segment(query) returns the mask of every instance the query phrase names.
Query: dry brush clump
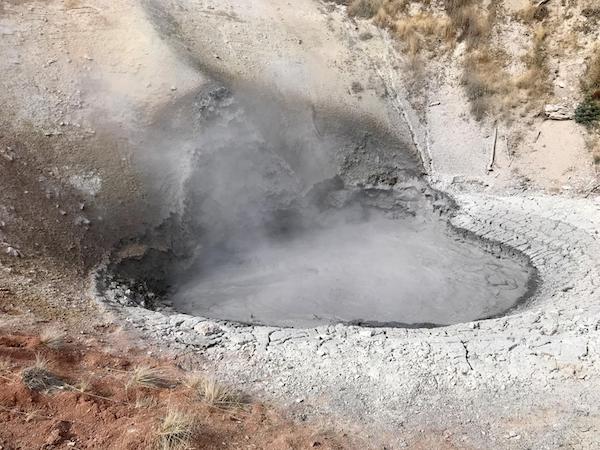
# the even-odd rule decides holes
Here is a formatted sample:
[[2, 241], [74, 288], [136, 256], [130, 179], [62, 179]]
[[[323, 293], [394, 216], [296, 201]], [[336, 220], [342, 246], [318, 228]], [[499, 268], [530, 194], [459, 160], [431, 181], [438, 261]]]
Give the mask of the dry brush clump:
[[196, 433], [196, 422], [193, 415], [176, 409], [169, 409], [163, 419], [157, 431], [157, 445], [160, 450], [180, 450], [189, 448]]
[[419, 54], [424, 50], [429, 50], [433, 53], [437, 52], [440, 48], [440, 44], [447, 43], [453, 39], [454, 33], [448, 18], [429, 14], [422, 13], [408, 18], [401, 18], [394, 22], [390, 27], [395, 35], [404, 43], [408, 54], [413, 57]]
[[[600, 120], [600, 45], [597, 45], [594, 50], [581, 81], [581, 87], [583, 99], [576, 109], [574, 117], [576, 122], [588, 126], [595, 126]], [[594, 162], [597, 166], [597, 152], [594, 156]]]
[[4, 357], [0, 357], [0, 375], [5, 375], [11, 372], [12, 368], [12, 363], [8, 358]]
[[66, 335], [61, 331], [55, 328], [49, 328], [40, 332], [40, 343], [50, 349], [55, 350], [59, 350], [65, 346], [65, 341]]
[[190, 389], [200, 398], [206, 403], [211, 406], [238, 406], [243, 404], [243, 398], [238, 392], [218, 382], [213, 376], [207, 376], [209, 377], [193, 374], [188, 377], [185, 384]]
[[348, 12], [350, 15], [365, 18], [370, 18], [377, 14], [383, 3], [383, 0], [352, 0], [348, 5]]
[[33, 365], [26, 368], [21, 372], [21, 380], [30, 390], [40, 392], [50, 392], [59, 389], [64, 389], [67, 385], [63, 379], [53, 373], [49, 369], [49, 361], [39, 354], [36, 354], [36, 359]]
[[445, 7], [446, 12], [456, 33], [458, 42], [465, 41], [469, 48], [479, 48], [487, 39], [491, 30], [490, 13], [479, 2], [472, 0], [445, 0]]
[[[549, 11], [545, 4], [533, 4], [511, 17], [524, 25], [531, 38], [531, 47], [523, 58], [524, 69], [519, 73], [509, 73], [508, 69], [511, 58], [503, 49], [503, 45], [494, 30], [497, 24], [503, 20], [501, 3], [477, 0], [346, 0], [337, 0], [347, 5], [349, 14], [360, 17], [371, 18], [379, 26], [385, 28], [402, 43], [407, 57], [408, 67], [414, 78], [424, 78], [428, 62], [444, 55], [450, 56], [452, 51], [461, 43], [465, 46], [461, 81], [471, 105], [471, 111], [478, 121], [489, 115], [506, 120], [513, 120], [517, 109], [522, 113], [539, 109], [552, 96], [552, 84], [550, 79], [548, 30], [556, 28], [548, 24], [551, 19]], [[577, 36], [570, 36], [563, 44], [571, 47], [579, 45]]]
[[497, 63], [491, 56], [489, 52], [482, 52], [478, 51], [474, 52], [465, 59], [463, 75], [461, 81], [468, 99], [470, 103], [471, 111], [476, 120], [482, 120], [495, 106], [499, 104], [502, 97], [508, 94], [510, 89], [507, 83], [506, 77], [502, 76], [502, 71], [498, 70]]
[[597, 45], [594, 50], [583, 78], [582, 83], [583, 92], [597, 100], [600, 100], [600, 45]]
[[552, 88], [549, 77], [548, 56], [546, 41], [548, 34], [547, 29], [542, 25], [538, 25], [535, 29], [532, 35], [532, 46], [530, 50], [523, 59], [527, 69], [525, 73], [520, 76], [517, 81], [517, 87], [526, 90], [533, 97], [541, 98], [545, 96], [550, 92]]
[[169, 380], [162, 369], [143, 365], [138, 365], [133, 368], [125, 385], [127, 389], [134, 387], [141, 387], [155, 389], [172, 388], [177, 384], [170, 380]]
[[529, 25], [533, 24], [537, 22], [541, 22], [549, 16], [549, 12], [548, 7], [544, 4], [530, 4], [515, 14], [515, 19], [525, 24]]

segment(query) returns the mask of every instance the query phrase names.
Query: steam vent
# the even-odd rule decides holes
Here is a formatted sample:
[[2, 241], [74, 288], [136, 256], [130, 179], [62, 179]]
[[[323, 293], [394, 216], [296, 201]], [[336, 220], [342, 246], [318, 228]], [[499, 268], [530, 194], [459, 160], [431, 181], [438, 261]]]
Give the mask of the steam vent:
[[0, 10], [0, 449], [80, 449], [457, 450], [596, 449], [600, 440], [600, 7], [597, 0], [218, 0], [2, 0]]

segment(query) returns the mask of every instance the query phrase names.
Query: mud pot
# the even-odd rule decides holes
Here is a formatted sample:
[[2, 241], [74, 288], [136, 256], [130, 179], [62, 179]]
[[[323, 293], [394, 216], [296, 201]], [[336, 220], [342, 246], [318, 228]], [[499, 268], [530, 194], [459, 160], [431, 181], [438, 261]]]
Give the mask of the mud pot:
[[[100, 282], [104, 290], [122, 282], [139, 294], [138, 302], [153, 308], [162, 308], [220, 320], [288, 327], [307, 327], [332, 323], [348, 323], [372, 326], [426, 327], [453, 324], [502, 315], [530, 297], [535, 287], [535, 273], [525, 256], [491, 241], [481, 240], [448, 225], [455, 205], [446, 195], [431, 189], [421, 175], [419, 158], [395, 136], [373, 125], [327, 113], [318, 114], [303, 105], [288, 105], [245, 92], [236, 96], [227, 88], [215, 85], [197, 92], [157, 115], [155, 132], [145, 137], [151, 157], [142, 162], [150, 172], [163, 168], [155, 182], [155, 196], [181, 207], [167, 216], [161, 225], [134, 242], [123, 243], [105, 274], [111, 279]], [[130, 256], [132, 245], [144, 249]], [[153, 292], [151, 301], [140, 286]]]

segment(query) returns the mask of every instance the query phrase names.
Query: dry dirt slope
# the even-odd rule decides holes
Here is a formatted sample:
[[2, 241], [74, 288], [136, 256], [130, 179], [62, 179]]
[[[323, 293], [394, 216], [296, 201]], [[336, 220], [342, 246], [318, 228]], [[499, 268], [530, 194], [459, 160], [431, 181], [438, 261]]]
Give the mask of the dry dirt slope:
[[[502, 186], [525, 182], [556, 192], [587, 191], [597, 184], [600, 145], [597, 126], [581, 124], [574, 120], [576, 108], [600, 89], [600, 51], [597, 45], [600, 11], [596, 2], [587, 0], [542, 2], [523, 0], [492, 2], [473, 0], [458, 1], [350, 0], [348, 10], [358, 23], [366, 21], [389, 31], [390, 36], [380, 54], [392, 53], [402, 70], [387, 75], [391, 79], [398, 77], [410, 87], [410, 99], [428, 130], [425, 146], [431, 156], [433, 177], [447, 183], [457, 176]], [[492, 173], [487, 176], [494, 144], [496, 149]]]

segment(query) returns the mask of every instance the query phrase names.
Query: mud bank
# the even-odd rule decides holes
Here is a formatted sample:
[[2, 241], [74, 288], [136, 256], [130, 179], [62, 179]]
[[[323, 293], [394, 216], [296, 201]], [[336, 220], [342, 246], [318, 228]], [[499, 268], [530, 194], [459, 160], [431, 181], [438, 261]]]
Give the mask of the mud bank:
[[[498, 316], [529, 299], [536, 283], [534, 271], [520, 252], [458, 232], [447, 224], [455, 203], [446, 195], [432, 189], [422, 175], [414, 146], [357, 117], [321, 113], [317, 118], [306, 105], [287, 98], [282, 104], [250, 91], [235, 92], [215, 82], [157, 113], [154, 126], [145, 134], [146, 152], [138, 165], [146, 170], [153, 211], [170, 207], [168, 220], [138, 239], [132, 239], [114, 252], [117, 258], [129, 246], [159, 249], [165, 257], [139, 255], [108, 267], [111, 276], [139, 292], [138, 286], [150, 286], [178, 312], [245, 323], [303, 327], [335, 323], [396, 324], [410, 327], [444, 325]], [[138, 304], [159, 303], [155, 295], [153, 302], [141, 297]], [[113, 280], [104, 283], [105, 290], [115, 286]]]
[[[128, 295], [121, 287], [100, 293], [94, 288], [97, 297], [109, 311], [146, 339], [160, 343], [162, 349], [181, 353], [183, 364], [215, 370], [223, 379], [245, 381], [247, 388], [284, 402], [299, 399], [289, 404], [290, 410], [299, 417], [329, 417], [333, 423], [345, 423], [349, 415], [372, 430], [381, 430], [381, 442], [403, 446], [418, 438], [425, 419], [428, 427], [461, 430], [461, 443], [504, 449], [517, 434], [524, 446], [534, 443], [541, 448], [551, 448], [571, 440], [568, 421], [595, 420], [598, 412], [594, 404], [596, 394], [588, 389], [599, 376], [598, 323], [600, 319], [597, 285], [600, 269], [595, 256], [600, 249], [593, 232], [600, 223], [600, 206], [581, 200], [539, 196], [524, 197], [455, 193], [460, 209], [451, 222], [456, 226], [483, 238], [511, 244], [530, 258], [539, 273], [539, 287], [526, 309], [520, 309], [505, 317], [435, 329], [364, 328], [343, 324], [304, 329], [290, 329], [242, 324], [150, 310], [136, 306], [124, 306], [122, 299]], [[576, 413], [562, 407], [560, 398], [548, 399], [558, 415], [567, 421], [564, 426], [555, 426], [540, 439], [534, 422], [522, 422], [517, 428], [506, 419], [498, 405], [510, 407], [514, 414], [533, 415], [541, 392], [551, 392], [559, 388], [577, 400], [580, 407]], [[480, 432], [485, 423], [494, 424], [483, 436]], [[474, 422], [470, 412], [474, 407], [481, 419]], [[400, 427], [403, 434], [390, 433]]]

